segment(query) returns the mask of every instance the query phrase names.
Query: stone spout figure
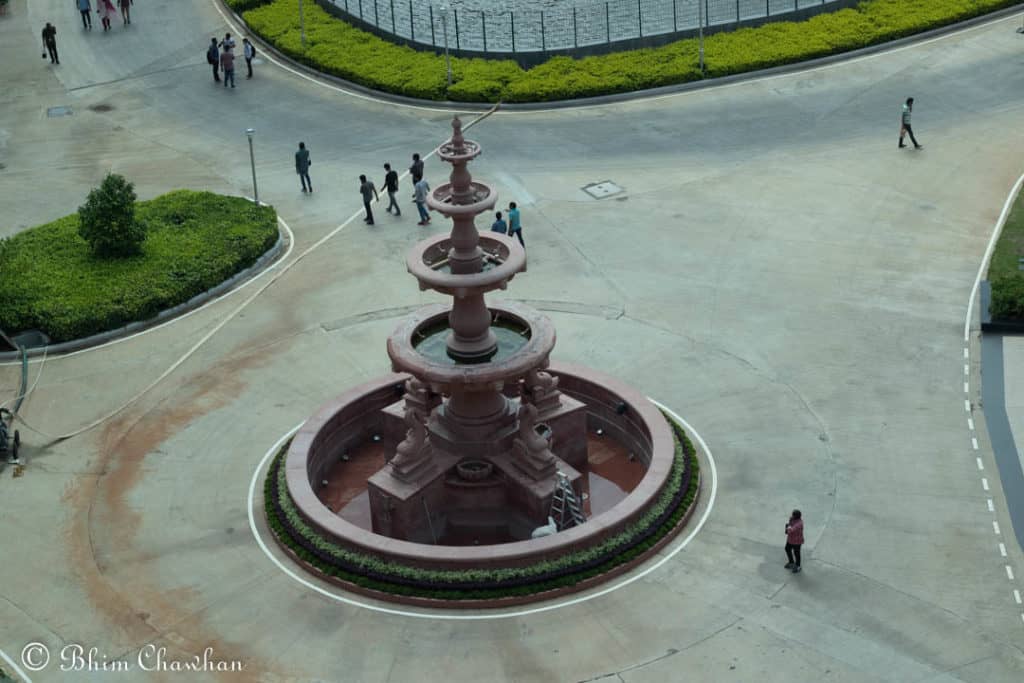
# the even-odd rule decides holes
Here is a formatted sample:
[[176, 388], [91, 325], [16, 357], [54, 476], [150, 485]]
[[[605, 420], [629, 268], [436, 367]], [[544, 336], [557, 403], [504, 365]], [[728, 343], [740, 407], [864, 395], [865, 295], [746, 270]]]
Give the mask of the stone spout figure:
[[396, 453], [391, 462], [395, 476], [405, 481], [411, 481], [429, 469], [432, 464], [429, 436], [425, 424], [429, 409], [429, 392], [423, 383], [415, 379], [407, 381], [407, 389], [404, 413], [404, 420], [407, 427], [406, 438], [396, 447]]
[[551, 476], [556, 468], [555, 458], [549, 447], [549, 439], [540, 432], [547, 429], [547, 425], [538, 424], [537, 420], [538, 412], [537, 407], [524, 401], [520, 406], [518, 413], [519, 427], [517, 436], [514, 442], [514, 447], [518, 456], [517, 464], [535, 479], [540, 480]]
[[534, 369], [527, 374], [524, 380], [522, 393], [524, 402], [529, 402], [536, 406], [539, 413], [544, 413], [550, 410], [557, 409], [561, 404], [560, 398], [561, 393], [558, 389], [559, 379], [544, 370]]

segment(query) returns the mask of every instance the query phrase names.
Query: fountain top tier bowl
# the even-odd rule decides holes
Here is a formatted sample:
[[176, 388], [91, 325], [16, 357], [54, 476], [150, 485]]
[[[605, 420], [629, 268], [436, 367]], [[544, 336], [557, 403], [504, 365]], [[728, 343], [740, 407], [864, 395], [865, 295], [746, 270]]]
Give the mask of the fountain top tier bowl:
[[435, 392], [448, 394], [452, 391], [498, 390], [507, 383], [520, 379], [532, 370], [546, 366], [556, 340], [554, 325], [546, 316], [530, 308], [509, 302], [502, 302], [488, 306], [492, 319], [492, 329], [498, 332], [498, 351], [488, 362], [471, 364], [455, 362], [444, 354], [443, 345], [430, 342], [439, 336], [443, 340], [449, 329], [447, 321], [450, 310], [447, 306], [440, 304], [425, 307], [404, 321], [387, 340], [387, 350], [395, 371], [410, 373], [428, 384]]

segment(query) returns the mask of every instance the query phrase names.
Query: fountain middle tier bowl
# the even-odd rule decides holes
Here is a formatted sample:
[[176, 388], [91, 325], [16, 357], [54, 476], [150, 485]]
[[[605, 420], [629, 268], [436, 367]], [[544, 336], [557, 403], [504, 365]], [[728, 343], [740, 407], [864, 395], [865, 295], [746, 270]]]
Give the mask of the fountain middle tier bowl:
[[460, 363], [447, 356], [446, 342], [450, 329], [448, 322], [450, 307], [439, 304], [425, 307], [405, 320], [388, 339], [387, 347], [394, 371], [407, 372], [428, 383], [435, 391], [447, 393], [454, 389], [471, 392], [475, 387], [481, 390], [500, 388], [506, 383], [522, 378], [531, 370], [545, 366], [556, 341], [554, 325], [546, 316], [528, 307], [510, 302], [501, 302], [489, 305], [492, 320], [491, 328], [498, 340], [498, 350], [489, 361], [478, 363]]
[[449, 253], [452, 248], [451, 235], [438, 235], [419, 242], [410, 251], [407, 257], [407, 270], [419, 281], [421, 289], [430, 289], [457, 297], [465, 295], [470, 292], [483, 293], [497, 289], [505, 289], [508, 283], [517, 273], [526, 271], [526, 252], [516, 240], [499, 233], [484, 233], [479, 236], [479, 246], [482, 258], [481, 271], [474, 273], [452, 273]]
[[427, 197], [427, 204], [429, 208], [448, 217], [470, 215], [474, 216], [491, 209], [496, 205], [498, 196], [496, 191], [485, 183], [471, 180], [468, 193], [460, 197], [456, 197], [451, 183], [442, 184], [433, 190]]

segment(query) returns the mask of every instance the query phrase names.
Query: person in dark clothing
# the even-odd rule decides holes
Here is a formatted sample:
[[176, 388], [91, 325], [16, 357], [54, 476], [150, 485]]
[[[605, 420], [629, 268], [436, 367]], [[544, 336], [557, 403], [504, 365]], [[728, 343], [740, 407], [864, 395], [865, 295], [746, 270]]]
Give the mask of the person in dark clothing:
[[801, 572], [801, 547], [804, 542], [802, 514], [800, 510], [793, 510], [790, 518], [786, 525], [785, 530], [787, 538], [785, 549], [788, 561], [785, 567], [795, 573]]
[[131, 0], [119, 0], [120, 11], [122, 16], [123, 24], [131, 24], [130, 13], [130, 8]]
[[213, 75], [215, 82], [220, 82], [219, 69], [220, 61], [219, 57], [220, 57], [216, 38], [211, 38], [211, 41], [207, 51], [207, 61], [212, 67]]
[[904, 143], [904, 138], [905, 134], [909, 134], [910, 138], [916, 149], [922, 149], [922, 145], [918, 144], [913, 132], [911, 124], [911, 117], [914, 100], [912, 97], [907, 99], [903, 106], [901, 120], [901, 127], [898, 146], [901, 148], [907, 147]]
[[413, 162], [409, 169], [414, 187], [422, 179], [424, 171], [424, 164], [417, 152], [412, 155]]
[[80, 12], [84, 29], [92, 29], [91, 16], [91, 0], [77, 0], [77, 5]]
[[375, 199], [379, 201], [379, 196], [373, 183], [367, 179], [365, 175], [360, 175], [359, 178], [361, 183], [359, 188], [361, 193], [366, 214], [364, 221], [370, 225], [374, 225], [374, 220], [371, 208], [371, 201]]
[[401, 212], [396, 200], [396, 195], [399, 188], [399, 180], [398, 173], [392, 169], [389, 163], [385, 163], [384, 168], [386, 172], [385, 178], [383, 184], [389, 196], [389, 204], [386, 210], [391, 213], [393, 207], [395, 216], [401, 216]]
[[50, 58], [51, 64], [60, 64], [57, 51], [56, 38], [56, 28], [48, 21], [42, 31], [42, 35], [44, 54], [44, 58], [48, 52]]
[[308, 169], [311, 164], [309, 152], [306, 148], [304, 142], [300, 142], [298, 150], [295, 155], [295, 160], [296, 172], [300, 177], [302, 185], [302, 192], [308, 192], [312, 194], [313, 190], [310, 177], [308, 173]]

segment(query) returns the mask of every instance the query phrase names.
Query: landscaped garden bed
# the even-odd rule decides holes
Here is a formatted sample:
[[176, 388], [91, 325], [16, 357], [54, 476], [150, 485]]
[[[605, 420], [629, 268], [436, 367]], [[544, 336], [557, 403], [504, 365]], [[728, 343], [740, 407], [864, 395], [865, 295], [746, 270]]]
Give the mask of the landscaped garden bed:
[[699, 465], [695, 449], [680, 426], [672, 423], [675, 445], [674, 461], [668, 481], [654, 505], [632, 525], [596, 546], [528, 566], [503, 567], [457, 570], [434, 570], [405, 565], [341, 545], [318, 534], [300, 515], [288, 492], [283, 464], [290, 444], [285, 444], [271, 462], [264, 483], [264, 507], [268, 524], [279, 543], [301, 562], [328, 578], [378, 593], [446, 601], [491, 601], [535, 595], [574, 586], [622, 567], [656, 548], [677, 526], [685, 521], [695, 503], [699, 485]]
[[1024, 325], [1024, 270], [1020, 270], [1024, 263], [1024, 195], [1018, 195], [993, 252], [987, 278], [991, 285], [991, 298], [989, 306], [989, 312], [993, 320], [1011, 321]]
[[394, 44], [336, 18], [311, 1], [304, 4], [306, 43], [304, 47], [300, 35], [298, 0], [224, 0], [243, 16], [251, 30], [283, 53], [315, 69], [376, 90], [421, 99], [473, 102], [544, 102], [621, 93], [746, 72], [854, 50], [929, 30], [1017, 4], [1018, 0], [866, 0], [853, 8], [822, 14], [802, 22], [774, 22], [760, 27], [713, 34], [705, 38], [706, 70], [702, 75], [698, 67], [698, 40], [684, 39], [664, 46], [583, 58], [557, 57], [526, 71], [512, 60], [452, 58], [453, 84], [447, 86], [444, 56]]
[[80, 234], [80, 214], [73, 214], [0, 240], [0, 290], [4, 302], [0, 309], [0, 328], [10, 335], [32, 329], [43, 331], [55, 343], [78, 339], [148, 319], [218, 285], [253, 264], [278, 241], [277, 215], [273, 207], [257, 206], [247, 199], [179, 189], [151, 200], [134, 203], [134, 224], [145, 237], [133, 252], [115, 257], [99, 255]]

